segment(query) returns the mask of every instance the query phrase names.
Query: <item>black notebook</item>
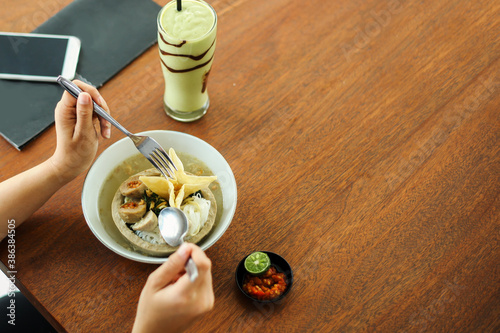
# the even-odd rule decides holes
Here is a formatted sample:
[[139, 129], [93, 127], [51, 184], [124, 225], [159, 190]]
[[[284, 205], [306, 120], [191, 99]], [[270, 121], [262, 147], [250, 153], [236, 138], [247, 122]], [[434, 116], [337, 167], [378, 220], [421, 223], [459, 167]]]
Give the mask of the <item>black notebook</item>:
[[[156, 18], [161, 7], [152, 1], [138, 0], [75, 0], [32, 32], [36, 33], [70, 35], [80, 38], [82, 44], [77, 69], [76, 78], [91, 84], [96, 87], [100, 87], [123, 68], [156, 42], [157, 34]], [[54, 122], [54, 109], [64, 90], [56, 83], [0, 80], [0, 134], [15, 147], [19, 150]]]

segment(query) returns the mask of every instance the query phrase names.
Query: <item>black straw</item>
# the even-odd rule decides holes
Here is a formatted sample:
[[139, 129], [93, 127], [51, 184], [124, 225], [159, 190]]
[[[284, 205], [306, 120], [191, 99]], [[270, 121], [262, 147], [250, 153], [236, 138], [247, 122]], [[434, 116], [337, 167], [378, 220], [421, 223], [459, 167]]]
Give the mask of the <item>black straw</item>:
[[177, 11], [181, 11], [182, 9], [182, 0], [177, 0]]

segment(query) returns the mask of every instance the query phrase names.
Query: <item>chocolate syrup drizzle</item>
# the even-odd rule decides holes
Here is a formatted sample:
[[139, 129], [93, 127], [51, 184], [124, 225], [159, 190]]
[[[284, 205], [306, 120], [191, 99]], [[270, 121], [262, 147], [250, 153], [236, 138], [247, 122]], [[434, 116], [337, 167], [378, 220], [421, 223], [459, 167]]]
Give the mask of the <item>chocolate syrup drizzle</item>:
[[[203, 59], [210, 50], [215, 44], [216, 38], [214, 38], [213, 42], [207, 50], [199, 55], [195, 55], [177, 54], [170, 53], [163, 50], [159, 47], [159, 49], [162, 55], [171, 56], [186, 57], [196, 61]], [[199, 65], [195, 66], [191, 68], [183, 69], [178, 70], [167, 66], [165, 62], [160, 58], [162, 63], [170, 72], [175, 73], [184, 73], [192, 71], [203, 67], [207, 65], [213, 58], [213, 54], [209, 60]], [[187, 42], [184, 39], [180, 44], [176, 44], [168, 43], [165, 39], [160, 32], [160, 36], [163, 42], [169, 45], [180, 48]]]
[[207, 71], [203, 76], [202, 89], [202, 93], [204, 93], [205, 92], [207, 88], [208, 78], [211, 70]]
[[191, 68], [184, 69], [178, 70], [170, 67], [166, 65], [164, 61], [160, 57], [160, 59], [162, 63], [170, 72], [175, 73], [183, 73], [195, 70], [201, 68], [205, 66], [212, 61], [213, 57], [213, 55], [211, 56], [209, 60], [204, 63]]
[[[160, 51], [162, 55], [173, 56], [182, 57], [186, 57], [196, 61], [198, 61], [204, 58], [205, 56], [210, 50], [215, 42], [216, 39], [214, 39], [212, 43], [208, 49], [204, 52], [201, 54], [196, 56], [194, 55], [177, 54], [171, 53], [165, 51], [160, 48]], [[180, 44], [175, 45], [173, 44], [168, 44], [170, 45], [178, 47], [177, 45], [182, 45], [182, 43]], [[183, 41], [184, 43], [186, 42], [184, 41]]]
[[160, 32], [160, 37], [165, 44], [176, 47], [180, 48], [181, 47], [188, 41], [184, 40], [179, 44], [173, 44], [166, 41], [161, 33]]

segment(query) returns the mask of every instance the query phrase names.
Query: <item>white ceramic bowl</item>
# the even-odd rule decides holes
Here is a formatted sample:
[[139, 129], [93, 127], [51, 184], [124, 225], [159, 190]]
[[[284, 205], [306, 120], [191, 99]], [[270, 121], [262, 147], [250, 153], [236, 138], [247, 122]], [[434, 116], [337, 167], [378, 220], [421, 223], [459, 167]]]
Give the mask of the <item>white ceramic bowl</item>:
[[[82, 193], [82, 207], [87, 224], [96, 237], [107, 247], [116, 253], [126, 258], [140, 262], [158, 264], [163, 263], [167, 258], [152, 257], [138, 252], [132, 249], [113, 223], [104, 224], [99, 213], [99, 209], [103, 209], [99, 203], [99, 196], [107, 178], [122, 162], [139, 153], [129, 138], [123, 138], [110, 146], [98, 157], [90, 169], [84, 182]], [[186, 153], [195, 157], [204, 162], [217, 177], [221, 188], [223, 200], [223, 209], [219, 220], [213, 230], [198, 245], [204, 250], [208, 249], [222, 236], [229, 226], [236, 210], [237, 198], [237, 189], [234, 175], [229, 165], [221, 154], [214, 148], [204, 141], [191, 135], [179, 132], [158, 130], [140, 133], [154, 138], [167, 151], [171, 147], [178, 152]]]

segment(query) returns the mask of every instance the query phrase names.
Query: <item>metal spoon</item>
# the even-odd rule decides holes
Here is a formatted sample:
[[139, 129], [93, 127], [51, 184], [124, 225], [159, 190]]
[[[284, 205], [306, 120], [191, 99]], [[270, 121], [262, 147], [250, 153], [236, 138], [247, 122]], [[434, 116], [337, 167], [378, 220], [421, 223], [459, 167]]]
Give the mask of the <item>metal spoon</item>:
[[[174, 247], [179, 246], [183, 243], [188, 230], [188, 219], [182, 210], [174, 207], [166, 207], [160, 211], [158, 218], [158, 222], [161, 235], [167, 244]], [[192, 258], [189, 258], [185, 266], [186, 271], [192, 283], [194, 282], [198, 276], [198, 269]]]

